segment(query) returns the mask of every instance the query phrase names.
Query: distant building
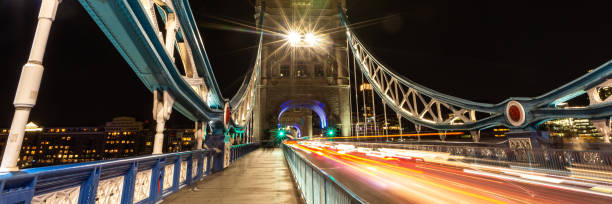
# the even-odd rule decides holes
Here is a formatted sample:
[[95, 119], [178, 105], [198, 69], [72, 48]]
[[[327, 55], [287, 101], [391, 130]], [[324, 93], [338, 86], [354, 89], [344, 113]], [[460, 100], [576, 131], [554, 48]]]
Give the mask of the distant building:
[[194, 129], [166, 129], [164, 132], [165, 137], [164, 138], [164, 145], [163, 149], [167, 152], [178, 152], [192, 150], [195, 146], [195, 140], [194, 133], [195, 133]]
[[[100, 127], [70, 127], [48, 128], [39, 127], [36, 123], [31, 122], [26, 125], [26, 131], [23, 142], [18, 164], [20, 168], [45, 166], [52, 165], [92, 161], [102, 159], [101, 152], [103, 151], [104, 133]], [[4, 152], [4, 148], [9, 129], [3, 129], [0, 137], [2, 152]]]
[[[357, 118], [354, 119], [353, 126], [354, 135], [364, 136], [365, 135], [384, 135], [386, 134], [391, 135], [395, 135], [400, 134], [400, 127], [397, 116], [395, 114], [391, 115], [388, 111], [385, 126], [385, 117], [383, 113], [378, 113], [374, 118], [370, 115], [373, 113], [368, 113], [370, 116], [365, 118], [366, 122], [364, 122], [364, 115], [360, 114], [359, 118], [359, 122], [357, 122]], [[407, 130], [407, 126], [413, 123], [406, 123], [401, 125], [404, 130]], [[367, 107], [368, 109], [371, 107]]]
[[[99, 160], [119, 158], [150, 154], [152, 153], [153, 139], [155, 132], [154, 125], [150, 128], [145, 127], [146, 124], [131, 117], [117, 117], [103, 126], [85, 127], [55, 127], [51, 128], [41, 127], [31, 121], [26, 126], [26, 130], [18, 163], [19, 168], [25, 168], [84, 162]], [[166, 129], [164, 133], [164, 152], [171, 152], [188, 151], [195, 147], [194, 129]], [[0, 150], [3, 154], [10, 129], [0, 129]]]
[[552, 120], [543, 123], [539, 128], [543, 130], [549, 131], [550, 137], [569, 138], [581, 138], [587, 141], [592, 142], [597, 142], [598, 140], [602, 141], [602, 136], [588, 119], [568, 118]]
[[104, 159], [117, 158], [133, 156], [152, 152], [152, 138], [149, 133], [149, 130], [144, 130], [143, 123], [131, 117], [116, 117], [111, 121], [106, 123], [104, 127], [104, 132], [106, 139], [104, 146]]

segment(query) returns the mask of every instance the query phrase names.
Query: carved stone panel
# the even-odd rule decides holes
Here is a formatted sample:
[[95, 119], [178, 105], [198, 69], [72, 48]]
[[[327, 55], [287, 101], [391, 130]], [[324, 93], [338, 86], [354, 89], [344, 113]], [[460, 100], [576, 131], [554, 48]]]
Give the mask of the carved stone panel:
[[33, 204], [76, 204], [78, 201], [79, 196], [80, 192], [80, 185], [75, 187], [62, 189], [57, 191], [47, 193], [35, 196], [33, 198], [31, 202]]
[[171, 187], [172, 187], [174, 176], [174, 164], [170, 164], [165, 166], [163, 184], [163, 189], [165, 190], [170, 188]]
[[184, 183], [186, 181], [187, 175], [186, 176], [188, 163], [187, 161], [181, 161], [180, 166], [179, 184], [180, 183]]
[[195, 178], [197, 175], [198, 159], [193, 159], [192, 162], [192, 178]]
[[137, 173], [135, 181], [134, 194], [133, 203], [139, 202], [143, 200], [148, 198], [150, 193], [151, 184], [152, 170], [150, 169], [148, 170], [142, 171]]
[[101, 180], [98, 185], [96, 197], [96, 204], [111, 204], [120, 203], [122, 195], [124, 180], [124, 176], [119, 176], [117, 177]]

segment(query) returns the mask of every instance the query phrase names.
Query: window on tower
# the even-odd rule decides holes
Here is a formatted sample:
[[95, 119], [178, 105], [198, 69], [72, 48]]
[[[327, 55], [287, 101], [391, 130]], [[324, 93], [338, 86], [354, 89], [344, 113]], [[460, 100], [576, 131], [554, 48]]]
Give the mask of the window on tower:
[[315, 76], [316, 77], [324, 77], [325, 73], [324, 74], [323, 66], [321, 64], [317, 64], [314, 66]]
[[298, 62], [296, 65], [296, 78], [300, 79], [307, 78], [308, 78], [310, 74], [308, 72], [308, 67], [306, 63], [304, 62]]
[[290, 69], [289, 65], [284, 64], [286, 65], [281, 65], [280, 70], [280, 75], [278, 75], [282, 78], [284, 78], [290, 76]]

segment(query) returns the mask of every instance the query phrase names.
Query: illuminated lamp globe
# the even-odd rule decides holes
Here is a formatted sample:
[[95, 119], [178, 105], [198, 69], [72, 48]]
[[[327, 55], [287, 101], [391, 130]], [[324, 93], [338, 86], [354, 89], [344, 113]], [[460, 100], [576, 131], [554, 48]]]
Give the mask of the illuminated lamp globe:
[[318, 43], [318, 39], [317, 36], [316, 36], [312, 33], [307, 33], [305, 36], [305, 41], [310, 45], [316, 45]]
[[299, 33], [292, 31], [287, 34], [286, 38], [291, 45], [294, 45], [300, 43], [301, 39], [301, 35]]

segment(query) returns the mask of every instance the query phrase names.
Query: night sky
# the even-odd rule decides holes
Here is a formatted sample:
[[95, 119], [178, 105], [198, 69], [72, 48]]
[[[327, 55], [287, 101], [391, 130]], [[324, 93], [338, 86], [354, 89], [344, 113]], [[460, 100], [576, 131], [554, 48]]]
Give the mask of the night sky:
[[[441, 92], [481, 102], [497, 103], [511, 96], [537, 96], [568, 82], [612, 59], [612, 19], [609, 15], [612, 1], [574, 1], [567, 3], [555, 1], [433, 1], [348, 0], [349, 21], [354, 23], [376, 18], [386, 19], [367, 27], [356, 29], [357, 34], [370, 50], [386, 65], [417, 82]], [[44, 126], [98, 126], [116, 116], [132, 116], [143, 121], [152, 119], [152, 95], [144, 86], [76, 0], [64, 0], [60, 5], [56, 20], [53, 25], [44, 61], [45, 71], [37, 103], [30, 119]], [[191, 4], [219, 84], [225, 97], [231, 97], [240, 85], [244, 72], [251, 67], [256, 50], [257, 34], [226, 29], [231, 25], [218, 18], [253, 24], [253, 0], [192, 0]], [[37, 18], [39, 0], [2, 0], [0, 4], [0, 47], [2, 51], [0, 58], [0, 127], [9, 127], [14, 111], [12, 104], [21, 68], [27, 60]], [[168, 125], [175, 127], [192, 125], [176, 111]]]

